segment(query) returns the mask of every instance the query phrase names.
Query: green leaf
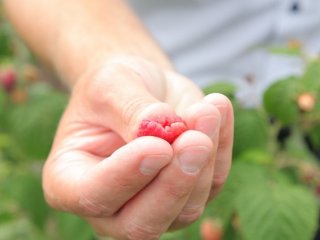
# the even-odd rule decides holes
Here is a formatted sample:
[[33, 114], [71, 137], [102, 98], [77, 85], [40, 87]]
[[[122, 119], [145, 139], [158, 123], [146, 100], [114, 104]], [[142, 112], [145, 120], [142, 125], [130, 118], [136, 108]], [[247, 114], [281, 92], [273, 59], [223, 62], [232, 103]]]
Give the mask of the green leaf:
[[260, 150], [261, 149], [250, 149], [248, 150], [243, 152], [239, 157], [243, 162], [253, 163], [260, 164], [271, 164], [273, 161], [273, 157], [269, 152]]
[[7, 194], [10, 194], [11, 198], [15, 200], [21, 208], [29, 217], [35, 225], [42, 229], [46, 223], [47, 218], [50, 210], [44, 199], [41, 182], [40, 176], [36, 176], [30, 173], [26, 174], [18, 174], [8, 178], [6, 182], [7, 188]]
[[276, 54], [283, 55], [296, 56], [298, 57], [302, 55], [302, 50], [300, 48], [292, 47], [286, 46], [288, 47], [272, 47], [270, 50], [271, 53]]
[[314, 128], [313, 127], [311, 131], [309, 131], [309, 136], [312, 144], [314, 148], [319, 149], [320, 149], [320, 123], [318, 126], [317, 124]]
[[9, 128], [12, 134], [23, 151], [31, 157], [38, 159], [44, 159], [48, 155], [55, 133], [58, 123], [67, 102], [67, 97], [60, 93], [50, 93], [31, 100], [26, 103], [15, 108], [10, 114]]
[[4, 120], [5, 120], [6, 113], [5, 109], [7, 100], [7, 95], [6, 93], [0, 85], [0, 130], [1, 130], [4, 124]]
[[271, 182], [267, 182], [262, 185], [252, 184], [242, 188], [241, 192], [237, 198], [237, 210], [240, 220], [241, 230], [246, 240], [272, 240], [287, 239], [304, 240], [311, 239], [315, 233], [317, 225], [317, 221], [318, 209], [316, 200], [312, 193], [302, 187], [286, 184]]
[[[308, 112], [304, 112], [302, 120], [303, 121], [305, 122], [307, 127], [305, 131], [311, 142], [312, 147], [316, 150], [320, 150], [320, 90], [319, 90], [316, 101], [315, 105], [312, 111]], [[302, 127], [304, 127], [303, 124]]]
[[[249, 185], [262, 185], [266, 180], [270, 178], [270, 175], [272, 170], [273, 169], [268, 166], [250, 163], [247, 162], [241, 159], [236, 159], [234, 162], [230, 172], [230, 177], [228, 178], [228, 182], [230, 182], [230, 186], [232, 190], [238, 192], [236, 193], [243, 191], [240, 189], [244, 186]], [[254, 181], [251, 180], [254, 179]]]
[[201, 219], [204, 219], [202, 218], [201, 218], [188, 227], [181, 231], [181, 237], [175, 239], [182, 239], [180, 240], [187, 239], [201, 239], [200, 234]]
[[28, 98], [32, 100], [30, 101], [36, 101], [41, 100], [45, 97], [54, 93], [54, 90], [52, 86], [47, 82], [38, 82], [28, 87]]
[[57, 214], [58, 226], [58, 231], [60, 235], [60, 239], [65, 239], [88, 240], [92, 240], [94, 235], [92, 230], [89, 225], [89, 224], [79, 217], [68, 213], [59, 213]]
[[181, 232], [171, 232], [163, 234], [160, 238], [160, 240], [171, 240], [180, 239], [182, 238], [181, 234], [182, 236]]
[[11, 221], [13, 221], [14, 220], [16, 216], [14, 216], [14, 214], [10, 212], [2, 210], [0, 210], [0, 226], [4, 223]]
[[1, 134], [0, 132], [0, 149], [2, 149], [8, 147], [10, 144], [10, 140], [11, 140], [9, 136], [6, 134]]
[[223, 220], [225, 227], [230, 224], [231, 217], [234, 213], [236, 208], [236, 201], [237, 197], [241, 191], [242, 187], [251, 184], [257, 184], [258, 186], [264, 183], [268, 177], [269, 173], [269, 168], [255, 164], [250, 163], [246, 162], [241, 159], [236, 159], [233, 164], [229, 176], [225, 185], [222, 191], [208, 206], [208, 213], [212, 216], [217, 217]]
[[303, 161], [316, 162], [317, 162], [317, 160], [310, 150], [306, 143], [305, 139], [305, 135], [301, 130], [300, 128], [296, 127], [292, 127], [290, 137], [287, 139], [286, 144], [286, 151], [288, 155], [289, 156], [294, 159], [299, 159]]
[[[300, 240], [310, 239], [316, 228], [317, 223], [318, 207], [315, 197], [312, 192], [298, 185], [294, 185], [287, 174], [279, 171], [276, 171], [270, 166], [249, 163], [242, 159], [237, 159], [233, 165], [225, 189], [221, 195], [223, 195], [225, 191], [229, 191], [229, 201], [225, 201], [227, 210], [229, 212], [231, 207], [236, 214], [240, 217], [240, 231], [245, 240], [256, 240], [291, 239]], [[219, 207], [223, 207], [223, 200]]]
[[231, 222], [229, 222], [229, 223], [225, 228], [223, 238], [223, 240], [243, 240], [243, 239], [237, 231], [233, 226]]
[[284, 125], [292, 124], [297, 121], [298, 117], [299, 110], [296, 103], [296, 98], [298, 89], [297, 88], [297, 84], [298, 78], [294, 77], [287, 78], [276, 82], [268, 88], [264, 94], [263, 100], [264, 106], [267, 112], [272, 116], [278, 119]]
[[161, 236], [160, 240], [175, 240], [192, 239], [196, 239], [194, 240], [200, 239], [198, 235], [196, 238], [185, 238], [185, 234], [186, 230], [180, 230], [180, 231], [165, 233], [165, 234]]
[[243, 152], [252, 149], [259, 149], [265, 151], [268, 145], [268, 127], [266, 118], [264, 117], [262, 113], [254, 109], [239, 109], [235, 111], [234, 139], [233, 155], [236, 157]]
[[0, 225], [0, 239], [3, 240], [43, 240], [48, 239], [43, 235], [26, 219], [17, 219], [17, 220], [4, 223]]
[[9, 36], [8, 36], [6, 31], [4, 29], [4, 24], [0, 22], [0, 55], [1, 57], [8, 56], [12, 55], [13, 52], [12, 51], [10, 40]]
[[237, 194], [237, 192], [235, 188], [235, 186], [231, 186], [230, 181], [228, 181], [221, 193], [207, 206], [207, 216], [217, 217], [217, 218], [221, 219], [224, 225], [228, 225], [230, 221], [235, 209], [234, 204], [234, 200]]
[[201, 219], [203, 219], [203, 216], [202, 218], [198, 220], [189, 226], [181, 230], [167, 233], [161, 236], [160, 240], [182, 240], [186, 239], [199, 240], [201, 239], [200, 234]]
[[204, 88], [203, 91], [205, 94], [206, 95], [212, 93], [220, 93], [226, 95], [228, 98], [233, 99], [235, 98], [236, 87], [234, 84], [226, 82], [217, 82], [219, 83], [215, 83]]
[[305, 71], [305, 73], [301, 79], [301, 85], [302, 91], [313, 92], [318, 93], [318, 92], [320, 89], [320, 60], [318, 59], [315, 60], [309, 63]]
[[[213, 216], [218, 216], [224, 219], [225, 232], [224, 239], [263, 240], [293, 239], [298, 240], [305, 240], [310, 239], [316, 229], [317, 222], [318, 208], [316, 200], [312, 192], [298, 185], [293, 184], [290, 177], [285, 173], [273, 170], [272, 166], [249, 163], [242, 159], [237, 159], [233, 165], [227, 182], [223, 190], [209, 207]], [[236, 214], [240, 220], [240, 227], [239, 232], [232, 227], [232, 217]]]
[[7, 99], [6, 94], [2, 87], [0, 85], [0, 110], [2, 111], [4, 107], [6, 102], [6, 97]]

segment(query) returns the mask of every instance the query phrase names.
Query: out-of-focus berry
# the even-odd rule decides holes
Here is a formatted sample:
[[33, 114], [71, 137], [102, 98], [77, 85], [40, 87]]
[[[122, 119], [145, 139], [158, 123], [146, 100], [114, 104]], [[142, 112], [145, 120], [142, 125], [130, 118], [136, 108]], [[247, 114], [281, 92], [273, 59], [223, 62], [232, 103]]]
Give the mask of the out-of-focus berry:
[[300, 49], [302, 48], [302, 44], [301, 41], [300, 41], [296, 39], [291, 39], [293, 40], [289, 40], [288, 43], [288, 47], [292, 49]]
[[299, 173], [301, 178], [304, 183], [309, 184], [313, 184], [316, 180], [319, 174], [317, 169], [313, 165], [309, 164], [302, 164], [299, 168]]
[[299, 107], [302, 111], [309, 112], [313, 110], [316, 102], [316, 100], [315, 96], [310, 93], [304, 93], [300, 95], [299, 95], [297, 99], [297, 103]]
[[207, 218], [202, 221], [200, 228], [201, 239], [204, 240], [222, 240], [223, 234], [223, 229], [221, 223], [217, 220], [211, 218]]
[[7, 68], [5, 69], [0, 70], [0, 84], [5, 91], [7, 92], [11, 92], [14, 88], [16, 84], [17, 76], [15, 70], [12, 68]]

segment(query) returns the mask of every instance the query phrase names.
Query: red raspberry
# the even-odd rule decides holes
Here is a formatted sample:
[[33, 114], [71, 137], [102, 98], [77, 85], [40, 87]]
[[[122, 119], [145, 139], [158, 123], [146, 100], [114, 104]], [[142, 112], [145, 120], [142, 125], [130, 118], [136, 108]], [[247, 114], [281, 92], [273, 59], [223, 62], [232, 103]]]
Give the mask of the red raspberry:
[[138, 132], [138, 137], [145, 136], [153, 136], [161, 138], [165, 140], [171, 144], [172, 143], [173, 143], [176, 138], [185, 131], [187, 130], [187, 127], [185, 123], [180, 117], [176, 116], [171, 116], [173, 117], [154, 117], [150, 119], [143, 120], [140, 125]]
[[16, 81], [16, 74], [14, 70], [12, 69], [5, 69], [0, 71], [0, 85], [2, 85], [3, 89], [7, 92], [8, 92], [12, 91], [15, 85]]

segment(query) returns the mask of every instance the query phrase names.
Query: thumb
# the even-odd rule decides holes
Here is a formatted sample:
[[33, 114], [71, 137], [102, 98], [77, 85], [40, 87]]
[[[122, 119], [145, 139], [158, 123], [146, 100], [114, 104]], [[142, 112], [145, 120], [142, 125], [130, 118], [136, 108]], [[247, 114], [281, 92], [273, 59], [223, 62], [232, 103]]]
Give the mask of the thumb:
[[[144, 136], [155, 136], [160, 137], [171, 143], [179, 135], [186, 130], [186, 126], [183, 120], [177, 116], [173, 108], [169, 104], [159, 101], [165, 97], [165, 82], [159, 74], [155, 76], [154, 72], [148, 72], [148, 69], [143, 71], [119, 64], [114, 64], [104, 69], [94, 76], [93, 80], [86, 82], [82, 88], [86, 96], [85, 98], [87, 102], [84, 106], [89, 106], [90, 112], [87, 116], [93, 121], [114, 131], [122, 137], [125, 141], [129, 141], [137, 137]], [[160, 93], [158, 89], [163, 89]]]

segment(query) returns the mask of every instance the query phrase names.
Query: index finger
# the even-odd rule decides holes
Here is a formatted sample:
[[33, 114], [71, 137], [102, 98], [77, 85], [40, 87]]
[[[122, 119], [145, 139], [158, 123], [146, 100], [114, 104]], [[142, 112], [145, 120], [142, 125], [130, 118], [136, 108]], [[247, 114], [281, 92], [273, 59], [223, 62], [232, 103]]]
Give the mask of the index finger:
[[44, 178], [44, 187], [47, 197], [53, 206], [60, 209], [71, 211], [83, 216], [92, 216], [96, 217], [111, 216], [117, 211], [131, 198], [148, 184], [158, 173], [158, 172], [170, 162], [172, 158], [172, 148], [167, 142], [161, 139], [153, 137], [142, 137], [134, 140], [120, 148], [109, 157], [104, 159], [80, 150], [73, 150], [61, 155], [54, 161], [50, 161], [46, 164]]

